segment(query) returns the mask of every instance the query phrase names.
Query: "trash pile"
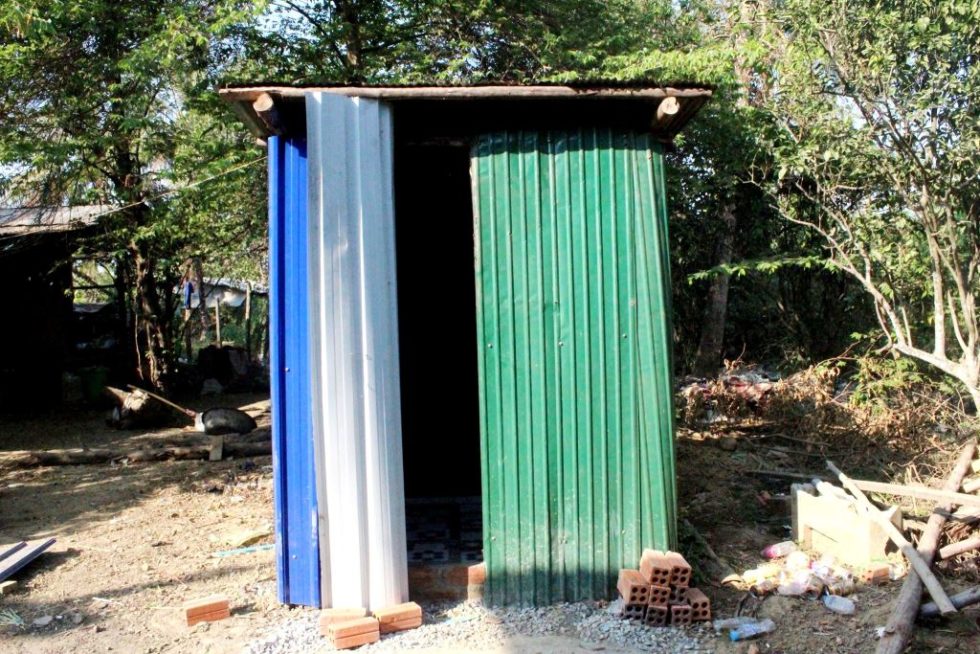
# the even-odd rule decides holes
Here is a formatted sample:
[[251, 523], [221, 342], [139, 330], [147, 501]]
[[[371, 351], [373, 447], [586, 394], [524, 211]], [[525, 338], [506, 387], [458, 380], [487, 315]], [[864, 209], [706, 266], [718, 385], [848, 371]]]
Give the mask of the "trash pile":
[[854, 602], [848, 598], [859, 586], [883, 583], [903, 577], [907, 571], [899, 561], [884, 561], [872, 563], [860, 569], [856, 569], [838, 562], [833, 555], [825, 554], [815, 558], [803, 551], [792, 541], [785, 541], [768, 546], [762, 554], [773, 561], [741, 573], [741, 580], [754, 593], [759, 596], [771, 594], [819, 599], [831, 610], [839, 614], [852, 615], [855, 610]]
[[620, 571], [617, 587], [622, 600], [621, 616], [628, 619], [635, 619], [651, 626], [686, 626], [698, 621], [707, 621], [711, 619], [710, 600], [701, 590], [690, 587], [692, 572], [691, 567], [680, 553], [669, 551], [665, 552], [647, 549], [643, 551], [638, 569], [624, 569]]

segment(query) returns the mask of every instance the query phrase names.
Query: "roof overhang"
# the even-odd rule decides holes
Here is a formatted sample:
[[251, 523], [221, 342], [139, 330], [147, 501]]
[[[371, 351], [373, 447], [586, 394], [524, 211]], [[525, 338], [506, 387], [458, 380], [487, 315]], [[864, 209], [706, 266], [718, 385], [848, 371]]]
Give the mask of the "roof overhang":
[[[583, 127], [593, 124], [621, 125], [652, 132], [662, 140], [671, 141], [712, 95], [711, 88], [691, 85], [605, 85], [494, 85], [460, 86], [295, 86], [269, 85], [234, 86], [221, 89], [218, 94], [231, 104], [236, 113], [260, 140], [275, 134], [305, 133], [305, 96], [315, 92], [381, 100], [395, 106], [396, 122], [400, 112], [410, 117], [414, 129], [430, 135], [457, 136], [474, 131], [510, 128], [539, 128], [559, 124]], [[466, 120], [458, 118], [461, 108], [467, 109]]]

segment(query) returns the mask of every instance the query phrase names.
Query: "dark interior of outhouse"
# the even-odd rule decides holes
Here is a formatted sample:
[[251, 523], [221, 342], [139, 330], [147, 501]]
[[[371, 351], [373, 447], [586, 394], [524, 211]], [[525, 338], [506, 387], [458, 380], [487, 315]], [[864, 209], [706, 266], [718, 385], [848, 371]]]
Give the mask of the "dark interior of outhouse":
[[403, 444], [409, 565], [471, 564], [482, 560], [482, 533], [479, 398], [477, 359], [473, 216], [469, 170], [469, 147], [466, 141], [414, 137], [412, 131], [399, 125], [396, 112], [395, 151], [395, 215]]

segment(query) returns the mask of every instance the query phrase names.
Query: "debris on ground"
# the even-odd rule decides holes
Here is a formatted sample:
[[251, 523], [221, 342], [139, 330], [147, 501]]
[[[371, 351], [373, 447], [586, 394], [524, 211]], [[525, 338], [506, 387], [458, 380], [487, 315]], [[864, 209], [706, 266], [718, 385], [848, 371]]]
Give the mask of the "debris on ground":
[[[488, 650], [562, 652], [578, 649], [650, 652], [712, 652], [712, 632], [707, 622], [683, 629], [670, 627], [655, 630], [637, 621], [627, 621], [609, 612], [610, 604], [605, 602], [586, 602], [564, 603], [546, 607], [485, 607], [481, 603], [465, 602], [461, 603], [422, 603], [424, 620], [419, 628], [382, 635], [378, 642], [361, 647], [357, 651], [371, 654], [426, 649], [446, 651], [484, 651]], [[318, 633], [318, 612], [307, 612], [297, 617], [286, 620], [246, 646], [244, 654], [316, 654], [333, 651], [332, 645]]]
[[212, 557], [217, 558], [222, 558], [244, 554], [256, 553], [257, 552], [271, 551], [275, 549], [275, 545], [271, 543], [263, 544], [236, 548], [229, 550], [223, 550], [212, 553]]

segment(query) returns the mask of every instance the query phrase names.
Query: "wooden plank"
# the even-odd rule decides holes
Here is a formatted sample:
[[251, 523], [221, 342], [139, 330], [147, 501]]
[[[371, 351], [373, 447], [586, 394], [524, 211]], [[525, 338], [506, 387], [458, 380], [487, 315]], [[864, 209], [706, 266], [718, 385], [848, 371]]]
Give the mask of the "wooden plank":
[[980, 496], [973, 495], [930, 488], [861, 480], [852, 480], [855, 486], [864, 491], [910, 497], [938, 502], [944, 502], [964, 506], [973, 506], [980, 507]]
[[0, 564], [0, 581], [3, 581], [19, 571], [30, 563], [53, 544], [57, 541], [54, 537], [50, 539], [31, 541], [24, 547], [19, 549], [16, 553], [4, 559]]
[[0, 561], [7, 558], [27, 545], [27, 541], [20, 541], [22, 542], [5, 545], [0, 545]]
[[322, 86], [299, 87], [277, 86], [266, 86], [227, 88], [219, 89], [219, 95], [227, 101], [246, 101], [253, 102], [266, 93], [281, 97], [305, 97], [306, 93], [321, 92], [345, 96], [392, 100], [427, 99], [520, 98], [556, 99], [569, 98], [639, 98], [660, 99], [668, 97], [689, 98], [704, 98], [712, 96], [712, 90], [704, 88], [680, 88], [653, 86], [645, 87], [612, 87], [598, 84], [593, 87], [574, 87], [559, 85], [524, 86], [515, 85], [457, 86], [382, 87]]

